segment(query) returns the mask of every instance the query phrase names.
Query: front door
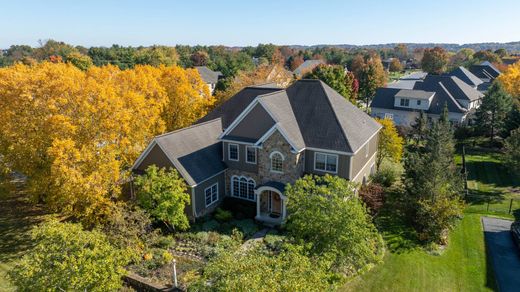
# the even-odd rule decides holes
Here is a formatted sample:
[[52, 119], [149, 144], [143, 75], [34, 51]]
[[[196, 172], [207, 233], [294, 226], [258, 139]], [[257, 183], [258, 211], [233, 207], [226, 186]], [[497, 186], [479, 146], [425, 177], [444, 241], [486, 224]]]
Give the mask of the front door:
[[275, 193], [276, 192], [271, 192], [271, 212], [276, 214], [281, 215], [282, 211], [282, 202], [279, 194]]

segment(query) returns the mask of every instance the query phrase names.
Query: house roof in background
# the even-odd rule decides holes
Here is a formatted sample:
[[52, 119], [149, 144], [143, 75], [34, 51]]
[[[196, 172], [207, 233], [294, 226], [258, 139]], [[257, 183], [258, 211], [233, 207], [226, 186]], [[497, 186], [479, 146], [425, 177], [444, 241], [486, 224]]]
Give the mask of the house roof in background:
[[423, 99], [428, 100], [434, 96], [435, 92], [429, 92], [421, 90], [405, 89], [400, 89], [395, 96], [397, 97], [404, 98], [408, 98]]
[[459, 66], [459, 67], [450, 72], [448, 75], [457, 77], [458, 78], [463, 81], [469, 85], [473, 87], [478, 87], [481, 83], [482, 85], [483, 81], [468, 70], [465, 68], [461, 66]]
[[222, 73], [218, 71], [214, 71], [205, 66], [195, 66], [195, 68], [199, 73], [203, 81], [208, 84], [215, 84], [217, 83], [219, 78], [222, 74]]
[[305, 60], [301, 65], [296, 68], [293, 72], [296, 75], [302, 75], [312, 70], [316, 67], [321, 64], [325, 64], [326, 63], [322, 60]]
[[490, 82], [497, 78], [501, 73], [496, 67], [489, 62], [485, 61], [477, 65], [474, 65], [470, 66], [469, 71], [479, 78], [484, 82]]
[[222, 161], [222, 143], [217, 139], [222, 131], [222, 124], [220, 119], [215, 119], [158, 136], [153, 139], [172, 162], [181, 175], [191, 187], [226, 169], [226, 165]]

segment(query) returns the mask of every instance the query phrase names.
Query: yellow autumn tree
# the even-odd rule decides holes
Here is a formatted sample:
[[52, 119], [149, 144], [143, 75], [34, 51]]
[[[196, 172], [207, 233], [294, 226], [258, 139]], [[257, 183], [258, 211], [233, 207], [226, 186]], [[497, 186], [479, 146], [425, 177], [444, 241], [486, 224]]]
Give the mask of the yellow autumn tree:
[[[17, 64], [0, 70], [0, 115], [2, 119], [0, 126], [0, 157], [9, 168], [24, 173], [28, 178], [28, 191], [37, 199], [46, 203], [53, 209], [78, 218], [89, 224], [95, 224], [110, 213], [114, 199], [119, 198], [121, 182], [126, 178], [127, 170], [153, 136], [165, 131], [190, 124], [202, 116], [212, 102], [206, 87], [197, 75], [177, 67], [166, 67], [138, 66], [134, 69], [123, 71], [114, 66], [92, 67], [86, 71], [82, 71], [70, 64], [45, 62], [31, 66]], [[176, 109], [175, 115], [171, 115], [171, 107]]]
[[497, 79], [503, 84], [505, 90], [513, 97], [520, 98], [520, 62], [516, 62], [508, 67]]
[[397, 129], [394, 124], [392, 120], [386, 118], [384, 119], [376, 119], [383, 127], [379, 133], [378, 150], [376, 158], [376, 166], [378, 170], [381, 164], [384, 159], [389, 159], [395, 162], [400, 162], [402, 157], [403, 149], [404, 142], [402, 137], [398, 135]]

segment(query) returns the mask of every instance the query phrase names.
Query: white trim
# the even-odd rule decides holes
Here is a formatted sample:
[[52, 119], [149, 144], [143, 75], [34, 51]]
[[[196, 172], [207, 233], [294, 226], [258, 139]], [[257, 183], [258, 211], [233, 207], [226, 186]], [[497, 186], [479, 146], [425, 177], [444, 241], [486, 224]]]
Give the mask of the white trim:
[[[229, 161], [240, 161], [239, 154], [240, 154], [239, 145], [234, 143], [228, 143], [228, 157], [227, 157]], [[231, 159], [230, 150], [230, 146], [233, 145], [237, 147], [237, 159]]]
[[280, 195], [281, 199], [285, 201], [286, 199], [287, 201], [287, 196], [286, 196], [279, 190], [273, 187], [269, 186], [259, 186], [255, 191], [256, 196], [257, 194], [257, 198], [259, 198], [258, 194], [259, 195], [264, 191], [271, 191], [275, 192]]
[[[251, 177], [244, 176], [232, 175], [230, 181], [230, 185], [231, 191], [230, 193], [231, 197], [245, 200], [250, 201], [256, 201], [256, 195], [255, 191], [256, 185], [257, 185], [255, 180]], [[253, 194], [254, 198], [250, 200], [247, 193], [245, 198], [240, 196], [240, 182], [242, 178], [246, 180], [247, 188], [249, 187], [249, 183], [252, 181], [253, 185], [254, 183]], [[234, 182], [233, 184], [234, 179], [237, 179], [239, 183], [238, 190], [238, 195], [235, 195]]]
[[192, 186], [195, 187], [215, 177], [221, 174], [227, 170], [225, 169], [205, 179], [194, 185]]
[[253, 146], [255, 145], [255, 142], [246, 142], [233, 140], [227, 139], [220, 139], [221, 142], [225, 142], [230, 143], [246, 145]]
[[[337, 154], [322, 152], [314, 152], [314, 160], [313, 167], [314, 171], [329, 173], [336, 174], [338, 173], [339, 165], [339, 157]], [[322, 154], [328, 156], [334, 156], [336, 159], [336, 171], [323, 170], [319, 169], [316, 168], [316, 158], [317, 154]], [[327, 168], [327, 156], [325, 159], [325, 168]]]
[[356, 175], [355, 177], [351, 179], [351, 181], [355, 181], [357, 178], [366, 167], [367, 166], [370, 161], [371, 163], [371, 161], [377, 153], [377, 150], [368, 160], [363, 166], [360, 170]]
[[134, 163], [131, 169], [137, 169], [140, 165], [142, 162], [157, 143], [155, 139], [156, 138], [153, 138], [142, 153], [141, 154]]
[[[277, 151], [272, 151], [269, 156], [270, 160], [270, 172], [279, 174], [283, 174], [283, 162], [285, 161], [285, 157], [281, 152]], [[275, 155], [279, 155], [281, 156], [282, 164], [282, 169], [281, 171], [273, 169], [273, 156]]]
[[325, 152], [329, 153], [342, 155], [353, 156], [354, 154], [355, 153], [342, 151], [332, 150], [324, 149], [322, 148], [306, 147], [305, 150], [308, 150], [320, 152]]
[[[257, 163], [257, 148], [253, 146], [250, 146], [246, 145], [245, 148], [245, 160], [247, 164], [252, 164], [256, 165]], [[252, 162], [248, 161], [248, 148], [250, 148], [254, 149], [255, 155], [254, 154], [255, 160], [256, 161]]]
[[258, 98], [259, 97], [255, 97], [255, 98], [240, 114], [225, 130], [221, 135], [219, 135], [218, 139], [221, 139], [230, 132], [231, 132], [231, 130], [239, 124], [252, 109], [255, 105], [259, 103]]
[[[205, 202], [205, 206], [206, 208], [210, 206], [215, 204], [215, 203], [219, 201], [219, 183], [217, 182], [204, 189], [204, 193], [205, 199], [204, 197]], [[210, 193], [210, 197], [212, 202], [209, 204], [207, 204], [206, 192], [208, 189], [212, 189], [215, 185], [216, 187], [216, 193], [217, 197], [216, 200], [213, 201], [213, 193]]]

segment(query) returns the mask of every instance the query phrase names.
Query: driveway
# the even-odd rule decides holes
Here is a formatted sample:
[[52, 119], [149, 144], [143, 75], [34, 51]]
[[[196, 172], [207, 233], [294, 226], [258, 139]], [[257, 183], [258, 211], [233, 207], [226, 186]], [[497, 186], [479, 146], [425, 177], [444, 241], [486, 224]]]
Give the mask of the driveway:
[[499, 291], [519, 291], [520, 283], [520, 255], [518, 250], [514, 244], [510, 232], [510, 227], [512, 222], [513, 221], [486, 217], [482, 217], [482, 222], [484, 230], [487, 251], [492, 263]]

